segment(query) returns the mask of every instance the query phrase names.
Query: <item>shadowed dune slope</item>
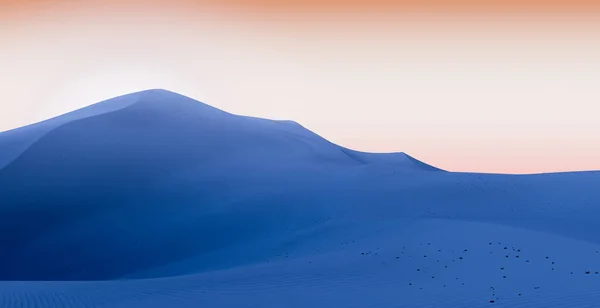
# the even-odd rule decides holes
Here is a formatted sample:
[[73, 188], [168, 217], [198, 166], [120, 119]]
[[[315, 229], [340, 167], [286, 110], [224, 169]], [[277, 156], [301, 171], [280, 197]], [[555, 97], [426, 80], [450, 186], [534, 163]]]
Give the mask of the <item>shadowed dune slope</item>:
[[[312, 195], [296, 196], [298, 190], [317, 189], [321, 178], [330, 172], [369, 164], [348, 155], [346, 151], [292, 122], [267, 120], [233, 115], [177, 94], [160, 90], [151, 90], [110, 100], [61, 117], [0, 135], [0, 142], [16, 135], [30, 144], [0, 171], [0, 193], [2, 197], [0, 245], [7, 251], [0, 258], [0, 278], [33, 280], [74, 279], [108, 279], [180, 259], [286, 226], [288, 218], [299, 215], [320, 217], [317, 208], [284, 206], [272, 198], [282, 198], [297, 202]], [[395, 160], [398, 167], [419, 170], [422, 166], [407, 160]], [[90, 239], [95, 244], [89, 248]]]

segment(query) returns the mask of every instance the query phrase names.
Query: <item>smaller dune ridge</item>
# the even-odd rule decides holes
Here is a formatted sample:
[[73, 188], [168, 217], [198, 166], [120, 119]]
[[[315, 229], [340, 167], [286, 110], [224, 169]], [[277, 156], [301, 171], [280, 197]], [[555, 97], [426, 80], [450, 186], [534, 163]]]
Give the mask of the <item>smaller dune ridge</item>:
[[338, 146], [297, 123], [236, 115], [167, 90], [154, 89], [117, 97], [46, 121], [0, 133], [0, 307], [224, 307], [593, 307], [599, 299], [600, 272], [600, 171], [528, 175], [505, 175], [447, 172], [403, 153], [366, 153]]

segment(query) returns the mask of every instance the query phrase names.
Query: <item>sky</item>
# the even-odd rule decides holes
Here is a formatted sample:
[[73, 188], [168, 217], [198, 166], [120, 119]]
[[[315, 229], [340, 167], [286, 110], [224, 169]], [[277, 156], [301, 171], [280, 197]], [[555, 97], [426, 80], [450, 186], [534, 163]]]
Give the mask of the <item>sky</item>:
[[162, 88], [180, 93], [232, 113], [276, 119], [292, 119], [333, 142], [357, 150], [373, 152], [404, 152], [446, 170], [503, 173], [536, 173], [600, 169], [600, 2], [579, 0], [506, 0], [502, 1], [448, 0], [351, 0], [345, 1], [323, 0], [168, 0], [144, 1], [138, 0], [72, 1], [50, 0], [0, 1], [0, 132], [50, 118], [116, 96], [145, 89]]

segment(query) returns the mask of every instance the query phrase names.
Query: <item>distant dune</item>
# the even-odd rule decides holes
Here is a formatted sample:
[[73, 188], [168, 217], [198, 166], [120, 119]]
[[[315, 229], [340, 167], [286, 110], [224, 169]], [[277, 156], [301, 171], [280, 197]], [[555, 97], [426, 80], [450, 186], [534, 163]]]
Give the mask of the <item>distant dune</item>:
[[270, 120], [234, 115], [166, 90], [148, 90], [111, 99], [43, 122], [0, 133], [0, 307], [487, 307], [598, 307], [600, 278], [600, 171], [529, 175], [503, 175], [446, 172], [403, 153], [380, 154], [359, 152], [333, 144], [295, 122]]

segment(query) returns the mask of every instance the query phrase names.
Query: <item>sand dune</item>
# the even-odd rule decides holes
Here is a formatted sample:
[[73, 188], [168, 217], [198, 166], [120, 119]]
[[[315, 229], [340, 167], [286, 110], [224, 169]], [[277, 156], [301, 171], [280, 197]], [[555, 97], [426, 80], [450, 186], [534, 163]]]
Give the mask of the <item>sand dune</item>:
[[600, 264], [600, 172], [544, 174], [526, 176], [445, 172], [403, 153], [374, 154], [355, 151], [335, 145], [294, 122], [270, 120], [234, 115], [165, 90], [149, 90], [112, 99], [50, 120], [0, 134], [0, 307], [479, 307], [492, 305], [506, 307], [597, 307]]

